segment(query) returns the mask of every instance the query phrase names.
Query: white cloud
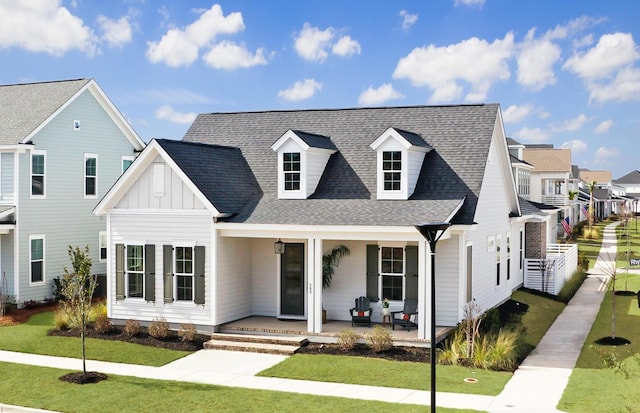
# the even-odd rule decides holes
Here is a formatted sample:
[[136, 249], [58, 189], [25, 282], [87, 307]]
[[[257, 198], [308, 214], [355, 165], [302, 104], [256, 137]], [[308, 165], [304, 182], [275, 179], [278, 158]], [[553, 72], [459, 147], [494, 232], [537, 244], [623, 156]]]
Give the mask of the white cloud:
[[471, 6], [482, 7], [484, 4], [486, 0], [454, 0], [454, 5], [457, 6], [462, 5], [467, 6]]
[[607, 164], [611, 158], [619, 158], [620, 154], [617, 148], [600, 147], [596, 151], [594, 157], [594, 164], [599, 165]]
[[524, 143], [538, 143], [545, 142], [550, 136], [549, 132], [539, 128], [532, 128], [524, 127], [514, 133], [514, 138], [518, 141]]
[[594, 128], [593, 132], [596, 134], [602, 134], [606, 133], [610, 130], [613, 125], [613, 120], [606, 120], [601, 122]]
[[14, 47], [22, 48], [31, 52], [44, 52], [56, 56], [61, 56], [72, 50], [78, 50], [91, 57], [100, 51], [97, 46], [98, 40], [92, 30], [83, 23], [82, 19], [74, 15], [66, 8], [61, 6], [61, 0], [16, 0], [14, 1], [0, 1], [0, 49]]
[[358, 100], [359, 104], [364, 106], [379, 105], [384, 103], [390, 100], [404, 98], [405, 96], [399, 92], [393, 89], [392, 85], [387, 83], [375, 89], [371, 86], [365, 91], [361, 93]]
[[514, 37], [512, 33], [508, 33], [503, 39], [498, 39], [491, 43], [474, 37], [456, 44], [443, 47], [431, 45], [414, 49], [407, 56], [400, 59], [393, 73], [393, 78], [399, 79], [406, 78], [415, 86], [426, 86], [434, 91], [429, 102], [434, 103], [449, 101], [459, 98], [464, 89], [461, 82], [467, 82], [471, 88], [467, 95], [465, 100], [483, 100], [493, 84], [498, 81], [507, 80], [510, 76], [508, 60], [514, 53]]
[[304, 23], [303, 28], [294, 42], [294, 47], [299, 56], [305, 60], [323, 63], [328, 56], [327, 50], [330, 46], [332, 40], [334, 36], [334, 29], [330, 27], [324, 30], [313, 27], [308, 23]]
[[210, 66], [217, 69], [231, 70], [239, 68], [247, 68], [259, 65], [266, 65], [267, 61], [262, 48], [258, 49], [254, 55], [244, 47], [229, 41], [224, 41], [219, 43], [203, 56], [203, 60]]
[[245, 29], [242, 14], [238, 12], [230, 13], [225, 18], [221, 7], [216, 4], [209, 9], [205, 11], [192, 23], [183, 29], [175, 28], [169, 29], [158, 42], [148, 42], [147, 59], [153, 63], [164, 63], [169, 66], [174, 67], [189, 65], [197, 59], [201, 48], [209, 47], [219, 34], [235, 34]]
[[535, 29], [531, 29], [527, 34], [520, 46], [520, 51], [517, 57], [518, 74], [517, 79], [520, 84], [535, 91], [540, 90], [545, 87], [556, 83], [553, 66], [560, 60], [561, 54], [561, 50], [559, 46], [553, 43], [551, 39], [558, 34], [554, 35], [551, 31], [541, 38], [534, 38], [535, 33]]
[[627, 33], [604, 34], [595, 46], [586, 52], [577, 52], [566, 61], [563, 67], [567, 70], [578, 75], [587, 81], [591, 81], [608, 77], [620, 69], [629, 65], [636, 61], [640, 56], [635, 43], [631, 34]]
[[523, 105], [510, 105], [503, 113], [503, 119], [504, 123], [516, 123], [521, 121], [530, 115], [533, 111], [533, 106], [529, 104]]
[[164, 105], [156, 110], [155, 115], [156, 119], [167, 120], [173, 123], [184, 124], [191, 124], [196, 118], [197, 114], [193, 112], [189, 112], [185, 113], [175, 111], [170, 105]]
[[594, 82], [587, 85], [590, 92], [589, 100], [598, 103], [602, 103], [610, 101], [621, 101], [640, 100], [640, 69], [632, 68], [625, 68], [619, 72], [613, 80], [609, 83], [600, 83]]
[[567, 148], [571, 150], [573, 155], [573, 153], [576, 153], [585, 152], [587, 149], [587, 145], [585, 141], [579, 140], [575, 139], [577, 140], [572, 140], [565, 142], [560, 146], [563, 148]]
[[418, 14], [411, 14], [407, 11], [405, 10], [401, 10], [399, 14], [403, 19], [402, 26], [403, 30], [408, 30], [417, 22], [418, 18]]
[[111, 47], [117, 47], [121, 48], [125, 44], [131, 42], [132, 38], [132, 28], [128, 16], [124, 16], [117, 20], [112, 20], [105, 16], [101, 15], [97, 17], [97, 22], [102, 32], [101, 39], [107, 43]]
[[305, 79], [301, 81], [296, 81], [290, 88], [278, 92], [278, 96], [288, 101], [298, 101], [310, 98], [316, 93], [314, 92], [321, 90], [322, 84], [313, 79]]
[[551, 130], [555, 133], [562, 132], [572, 131], [576, 131], [582, 128], [584, 124], [590, 120], [590, 118], [583, 114], [579, 114], [576, 118], [566, 120], [561, 123], [557, 125], [552, 126]]
[[360, 44], [349, 36], [343, 36], [333, 45], [332, 50], [334, 54], [341, 56], [350, 56], [361, 53], [361, 48]]

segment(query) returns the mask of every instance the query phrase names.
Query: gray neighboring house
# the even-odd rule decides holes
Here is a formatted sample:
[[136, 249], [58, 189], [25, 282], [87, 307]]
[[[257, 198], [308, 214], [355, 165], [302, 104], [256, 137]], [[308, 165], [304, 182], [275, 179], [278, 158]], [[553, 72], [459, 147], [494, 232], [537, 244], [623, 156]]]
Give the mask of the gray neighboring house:
[[26, 301], [40, 301], [53, 296], [53, 279], [62, 275], [65, 267], [70, 266], [67, 249], [69, 245], [81, 247], [89, 246], [93, 262], [92, 273], [106, 274], [106, 220], [91, 214], [95, 205], [145, 146], [143, 142], [93, 79], [69, 80], [0, 86], [0, 267], [4, 281], [0, 286], [21, 305]]
[[[203, 330], [220, 330], [227, 323], [249, 317], [270, 317], [282, 320], [304, 320], [310, 335], [323, 332], [322, 313], [326, 309], [328, 320], [349, 321], [355, 297], [368, 296], [373, 304], [373, 321], [382, 321], [381, 298], [389, 298], [392, 310], [401, 309], [405, 299], [418, 299], [417, 339], [426, 339], [430, 326], [430, 274], [429, 245], [414, 225], [444, 221], [452, 224], [438, 243], [436, 262], [437, 327], [455, 326], [463, 317], [465, 305], [474, 300], [484, 311], [505, 301], [523, 282], [526, 235], [525, 223], [540, 219], [536, 209], [528, 216], [522, 215], [514, 182], [499, 105], [428, 106], [199, 114], [182, 141], [153, 140], [99, 203], [93, 212], [106, 218], [109, 227], [108, 314], [115, 323], [135, 319], [148, 322], [160, 317], [175, 325], [191, 322]], [[329, 288], [322, 289], [322, 255], [337, 245], [346, 245], [352, 253], [342, 259]], [[280, 242], [286, 244], [282, 254], [275, 253]]]

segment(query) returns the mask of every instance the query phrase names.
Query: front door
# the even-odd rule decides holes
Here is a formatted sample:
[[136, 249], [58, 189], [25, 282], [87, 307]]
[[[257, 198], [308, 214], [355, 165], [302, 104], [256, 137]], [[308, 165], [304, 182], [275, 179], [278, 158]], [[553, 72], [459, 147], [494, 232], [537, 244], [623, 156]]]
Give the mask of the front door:
[[284, 317], [289, 316], [300, 317], [304, 316], [304, 244], [300, 243], [287, 243], [284, 252], [281, 256], [281, 303], [280, 314]]

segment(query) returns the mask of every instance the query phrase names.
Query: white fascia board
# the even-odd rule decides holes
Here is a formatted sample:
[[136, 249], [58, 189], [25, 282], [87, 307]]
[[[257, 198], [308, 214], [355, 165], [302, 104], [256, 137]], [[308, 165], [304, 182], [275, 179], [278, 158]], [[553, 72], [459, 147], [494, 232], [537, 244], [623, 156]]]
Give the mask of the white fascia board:
[[392, 138], [402, 145], [407, 150], [412, 147], [411, 143], [409, 142], [402, 136], [392, 127], [388, 127], [370, 146], [373, 150], [377, 150], [386, 140]]
[[509, 201], [511, 211], [516, 212], [517, 215], [521, 215], [520, 205], [518, 201], [518, 195], [510, 158], [500, 107], [498, 108], [494, 125], [494, 130], [492, 134], [492, 140], [496, 143], [499, 159], [500, 168], [502, 169], [503, 177], [507, 187], [507, 194]]
[[10, 152], [23, 153], [29, 150], [35, 149], [35, 145], [31, 144], [16, 144], [14, 145], [0, 145], [0, 152]]
[[294, 141], [302, 150], [306, 151], [310, 148], [308, 144], [306, 144], [293, 130], [289, 130], [283, 134], [271, 147], [272, 150], [277, 152], [280, 147], [290, 139]]

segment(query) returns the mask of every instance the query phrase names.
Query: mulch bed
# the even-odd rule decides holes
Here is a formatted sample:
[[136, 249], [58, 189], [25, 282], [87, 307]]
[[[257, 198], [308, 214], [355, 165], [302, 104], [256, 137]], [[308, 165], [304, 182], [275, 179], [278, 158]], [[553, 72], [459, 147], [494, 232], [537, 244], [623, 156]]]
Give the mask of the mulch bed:
[[430, 359], [430, 353], [428, 348], [418, 347], [394, 347], [389, 350], [382, 352], [375, 352], [368, 346], [364, 344], [356, 344], [354, 348], [350, 350], [342, 350], [337, 344], [331, 344], [309, 343], [308, 345], [299, 349], [296, 353], [305, 354], [320, 354], [337, 355], [356, 356], [374, 358], [378, 358], [396, 361], [421, 362], [428, 362]]

